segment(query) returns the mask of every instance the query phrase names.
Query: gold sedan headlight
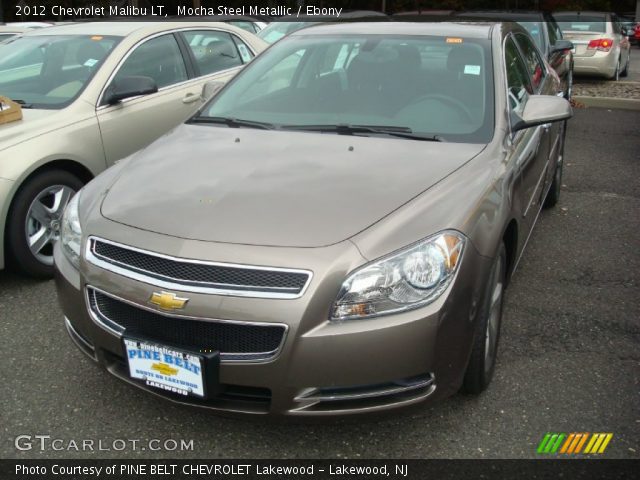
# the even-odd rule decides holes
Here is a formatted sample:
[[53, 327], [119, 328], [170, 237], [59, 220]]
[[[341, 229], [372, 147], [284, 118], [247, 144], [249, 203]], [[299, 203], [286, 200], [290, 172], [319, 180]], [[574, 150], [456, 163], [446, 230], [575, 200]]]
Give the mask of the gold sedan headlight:
[[404, 311], [420, 307], [432, 302], [442, 294], [450, 283], [458, 267], [467, 238], [457, 231], [444, 231], [409, 247], [365, 266], [351, 273], [343, 284], [331, 311], [331, 320], [337, 321], [359, 319]]

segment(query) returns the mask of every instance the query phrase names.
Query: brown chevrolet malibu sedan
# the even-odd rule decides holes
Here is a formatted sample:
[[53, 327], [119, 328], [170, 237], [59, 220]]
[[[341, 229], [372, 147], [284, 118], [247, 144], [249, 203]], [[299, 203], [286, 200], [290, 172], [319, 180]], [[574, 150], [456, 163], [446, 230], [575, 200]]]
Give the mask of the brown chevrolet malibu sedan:
[[566, 119], [572, 115], [558, 79], [523, 28], [511, 23], [463, 24], [365, 23], [310, 27], [283, 39], [256, 59], [185, 124], [100, 175], [77, 194], [67, 208], [55, 253], [58, 292], [69, 334], [79, 348], [114, 375], [142, 389], [174, 401], [228, 412], [309, 416], [366, 413], [411, 405], [464, 390], [478, 394], [488, 386], [494, 371], [504, 293], [542, 206], [557, 203], [560, 189]]

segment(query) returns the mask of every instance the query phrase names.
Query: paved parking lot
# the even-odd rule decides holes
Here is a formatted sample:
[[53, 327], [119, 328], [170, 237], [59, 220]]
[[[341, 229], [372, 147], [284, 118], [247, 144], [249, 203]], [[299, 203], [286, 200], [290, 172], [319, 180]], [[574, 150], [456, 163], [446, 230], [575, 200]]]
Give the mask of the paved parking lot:
[[[614, 436], [605, 454], [607, 458], [640, 458], [640, 161], [640, 112], [579, 109], [570, 124], [566, 154], [565, 187], [558, 207], [542, 214], [508, 293], [497, 375], [489, 391], [477, 398], [459, 395], [441, 403], [379, 419], [308, 424], [274, 423], [259, 419], [249, 420], [222, 418], [207, 412], [179, 407], [129, 387], [95, 366], [72, 345], [64, 330], [52, 282], [38, 283], [0, 271], [0, 335], [2, 339], [1, 432], [0, 457], [139, 457], [154, 456], [230, 458], [397, 458], [482, 457], [505, 458], [535, 457], [535, 448], [545, 432], [613, 432]], [[110, 447], [115, 439], [193, 439], [193, 451], [168, 453], [137, 450], [89, 452], [38, 450], [17, 451], [14, 447], [15, 436], [42, 434], [78, 443], [84, 439], [103, 440]]]

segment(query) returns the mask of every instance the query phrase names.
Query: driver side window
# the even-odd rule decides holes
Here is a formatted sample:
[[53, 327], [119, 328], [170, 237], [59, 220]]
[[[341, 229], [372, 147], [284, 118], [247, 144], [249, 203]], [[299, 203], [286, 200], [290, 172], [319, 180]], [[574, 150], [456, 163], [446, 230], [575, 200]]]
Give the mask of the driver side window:
[[521, 57], [517, 47], [511, 37], [506, 40], [505, 47], [505, 62], [507, 77], [508, 95], [509, 107], [511, 111], [521, 113], [528, 98], [533, 92], [527, 68]]
[[173, 34], [167, 34], [147, 41], [136, 48], [123, 63], [115, 77], [115, 80], [128, 76], [144, 76], [152, 78], [155, 82], [158, 88], [161, 88], [187, 80], [188, 78], [183, 58]]

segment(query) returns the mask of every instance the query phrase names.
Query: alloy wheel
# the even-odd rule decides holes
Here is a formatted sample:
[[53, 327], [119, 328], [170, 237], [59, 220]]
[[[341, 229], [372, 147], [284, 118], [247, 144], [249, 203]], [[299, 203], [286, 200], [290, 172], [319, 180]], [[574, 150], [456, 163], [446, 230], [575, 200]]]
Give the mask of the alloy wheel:
[[53, 243], [59, 239], [63, 213], [69, 201], [76, 191], [65, 185], [53, 185], [43, 190], [35, 197], [28, 210], [25, 222], [25, 233], [29, 249], [35, 258], [47, 265], [53, 265]]

